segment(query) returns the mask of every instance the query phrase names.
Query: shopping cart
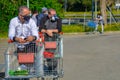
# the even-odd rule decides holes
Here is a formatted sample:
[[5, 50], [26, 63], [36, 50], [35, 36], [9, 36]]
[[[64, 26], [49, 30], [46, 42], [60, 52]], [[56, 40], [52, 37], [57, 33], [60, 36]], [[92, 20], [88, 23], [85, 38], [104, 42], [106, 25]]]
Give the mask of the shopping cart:
[[39, 42], [32, 42], [28, 44], [30, 45], [26, 44], [22, 44], [10, 41], [9, 42], [8, 47], [5, 53], [5, 80], [18, 80], [16, 79], [24, 80], [26, 78], [38, 78], [44, 75], [43, 66], [43, 57], [44, 47], [43, 43]]
[[87, 23], [88, 29], [89, 27], [90, 32], [87, 33], [94, 33], [95, 29], [97, 26], [97, 22], [93, 20], [94, 21], [88, 21]]
[[56, 34], [54, 33], [53, 37], [49, 37], [47, 34], [43, 34], [42, 37], [43, 38], [45, 39], [42, 39], [44, 44], [44, 51], [43, 56], [44, 54], [43, 65], [44, 75], [40, 78], [43, 80], [60, 80], [63, 76], [64, 75], [63, 68], [63, 39], [60, 34]]

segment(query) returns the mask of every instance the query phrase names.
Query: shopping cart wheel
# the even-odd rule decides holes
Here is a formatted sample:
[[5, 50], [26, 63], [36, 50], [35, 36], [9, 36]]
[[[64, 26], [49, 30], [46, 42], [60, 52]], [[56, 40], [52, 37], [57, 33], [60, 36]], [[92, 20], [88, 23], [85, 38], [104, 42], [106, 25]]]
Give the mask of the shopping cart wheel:
[[5, 72], [0, 72], [0, 80], [6, 80], [4, 79], [5, 77]]
[[41, 78], [41, 80], [45, 80], [45, 78]]
[[58, 80], [58, 78], [53, 78], [53, 80]]
[[[53, 78], [53, 80], [58, 80], [58, 78]], [[41, 78], [41, 80], [45, 80], [45, 78]]]

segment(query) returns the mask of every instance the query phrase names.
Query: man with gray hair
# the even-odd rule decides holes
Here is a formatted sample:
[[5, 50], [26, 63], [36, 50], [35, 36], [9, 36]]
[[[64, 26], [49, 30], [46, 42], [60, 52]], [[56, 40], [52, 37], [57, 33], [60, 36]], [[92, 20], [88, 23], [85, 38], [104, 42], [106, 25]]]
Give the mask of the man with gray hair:
[[14, 41], [16, 41], [20, 43], [30, 42], [35, 40], [38, 39], [38, 34], [37, 27], [35, 23], [30, 17], [30, 12], [29, 8], [25, 7], [27, 6], [22, 6], [19, 8], [19, 12], [18, 16], [12, 19], [11, 20], [9, 26], [9, 38]]
[[[38, 39], [39, 37], [37, 27], [35, 23], [30, 17], [30, 11], [28, 7], [26, 6], [21, 6], [20, 8], [19, 6], [19, 11], [18, 16], [12, 19], [11, 20], [9, 26], [9, 34], [8, 34], [10, 39], [16, 42], [17, 44], [17, 50], [18, 54], [20, 52], [24, 52], [24, 50], [28, 49], [28, 45], [30, 49], [28, 50], [33, 50], [34, 47], [36, 49], [35, 45], [34, 41]], [[29, 78], [23, 78], [21, 79], [11, 79], [14, 80], [29, 80]], [[20, 49], [23, 47], [20, 47], [20, 44], [24, 44], [24, 49]], [[34, 45], [30, 45], [30, 44], [34, 44]]]

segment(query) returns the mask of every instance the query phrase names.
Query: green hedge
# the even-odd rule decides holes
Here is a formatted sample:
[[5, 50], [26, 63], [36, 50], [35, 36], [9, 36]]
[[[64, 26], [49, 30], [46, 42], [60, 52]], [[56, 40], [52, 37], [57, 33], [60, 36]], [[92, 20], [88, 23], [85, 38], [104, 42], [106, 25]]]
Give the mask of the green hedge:
[[80, 32], [84, 32], [84, 27], [81, 25], [63, 25], [62, 30], [63, 32], [67, 33]]
[[[82, 32], [86, 32], [93, 31], [95, 29], [93, 28], [88, 27], [90, 26], [78, 25], [63, 25], [63, 29], [62, 29], [64, 33], [71, 33], [78, 32], [78, 33]], [[120, 31], [120, 24], [116, 23], [118, 24], [115, 23], [113, 24], [109, 24], [106, 26], [104, 26], [104, 31]], [[98, 30], [101, 30], [101, 26], [98, 26]]]
[[118, 24], [115, 23], [113, 24], [107, 24], [109, 25], [105, 26], [105, 29], [104, 27], [105, 31], [120, 31], [120, 22], [119, 24], [117, 23]]

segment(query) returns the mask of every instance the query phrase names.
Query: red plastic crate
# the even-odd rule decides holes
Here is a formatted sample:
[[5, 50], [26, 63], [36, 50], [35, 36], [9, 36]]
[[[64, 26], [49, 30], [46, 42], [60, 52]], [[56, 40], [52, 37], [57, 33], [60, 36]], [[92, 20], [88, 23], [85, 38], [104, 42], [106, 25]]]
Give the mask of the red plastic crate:
[[56, 42], [45, 42], [45, 49], [56, 49], [57, 45]]
[[34, 63], [34, 53], [18, 53], [18, 61], [19, 63], [28, 64]]
[[43, 55], [44, 53], [44, 58], [54, 58], [54, 53], [45, 51], [44, 51]]

